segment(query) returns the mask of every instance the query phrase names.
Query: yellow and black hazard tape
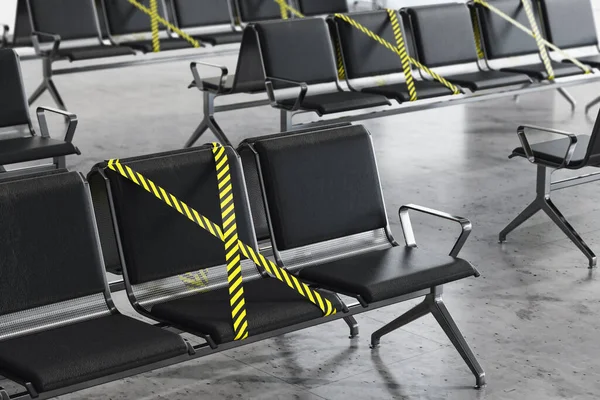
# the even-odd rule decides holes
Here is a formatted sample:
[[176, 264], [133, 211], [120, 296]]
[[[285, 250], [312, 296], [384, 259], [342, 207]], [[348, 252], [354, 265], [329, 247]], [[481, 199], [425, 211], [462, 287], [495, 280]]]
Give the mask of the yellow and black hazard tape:
[[402, 31], [399, 22], [397, 12], [391, 9], [387, 9], [394, 34], [398, 50], [402, 65], [406, 83], [410, 97], [410, 101], [414, 101], [418, 100], [417, 92], [415, 87], [414, 78], [412, 72], [410, 59], [407, 53]]
[[540, 35], [535, 35], [533, 31], [491, 4], [483, 0], [473, 0], [474, 3], [479, 4], [488, 9], [503, 19], [537, 40], [539, 40], [546, 46], [570, 61], [581, 69], [587, 74], [593, 73], [589, 66], [587, 66], [561, 49], [557, 46], [545, 39]]
[[[192, 46], [196, 48], [201, 47], [201, 43], [182, 30], [177, 27], [169, 22], [158, 14], [157, 0], [151, 0], [151, 8], [146, 7], [142, 4], [135, 0], [126, 0], [131, 4], [141, 11], [151, 17], [152, 23], [152, 33], [153, 49], [155, 52], [155, 37], [159, 39], [159, 24], [164, 26], [174, 32], [178, 35], [183, 39], [189, 42]], [[152, 7], [153, 3], [152, 2], [156, 3], [156, 10], [154, 13]]]
[[302, 13], [287, 3], [286, 0], [273, 0], [280, 6], [281, 14], [281, 18], [284, 19], [288, 19], [289, 17], [288, 12], [296, 16], [296, 17], [303, 18], [305, 17]]
[[[350, 17], [344, 14], [336, 13], [335, 17], [340, 19], [348, 23], [352, 26], [365, 34], [372, 39], [376, 41], [391, 51], [401, 56], [399, 49], [384, 39]], [[461, 92], [456, 85], [454, 85], [437, 73], [433, 71], [413, 58], [408, 56], [410, 62], [417, 67], [448, 88], [455, 94], [461, 94]]]
[[192, 289], [196, 289], [203, 288], [207, 287], [209, 284], [209, 280], [208, 275], [205, 269], [187, 273], [177, 276], [184, 284], [186, 286]]
[[[220, 240], [225, 242], [225, 236], [222, 228], [176, 197], [168, 192], [163, 188], [130, 167], [122, 164], [118, 159], [112, 159], [107, 162], [108, 168], [134, 183], [188, 219]], [[316, 291], [297, 278], [275, 264], [250, 246], [244, 243], [238, 238], [237, 243], [242, 256], [252, 261], [258, 266], [264, 268], [268, 274], [282, 282], [297, 292], [319, 308], [325, 317], [338, 313], [331, 302]], [[227, 191], [220, 191], [220, 196], [227, 196]], [[215, 145], [221, 147], [220, 143]]]
[[481, 35], [481, 31], [477, 14], [475, 9], [471, 8], [470, 12], [471, 16], [475, 43], [476, 48], [477, 56], [480, 60], [485, 58], [485, 54], [483, 48]]
[[234, 340], [242, 340], [248, 338], [248, 323], [245, 302], [238, 234], [235, 213], [233, 188], [232, 185], [228, 157], [223, 146], [213, 144], [213, 151], [216, 167], [222, 223], [223, 242], [225, 243], [225, 251], [228, 285], [234, 332]]
[[157, 20], [158, 14], [158, 5], [157, 0], [150, 0], [150, 8], [151, 12], [150, 16], [151, 18], [151, 22], [152, 40], [153, 52], [160, 52], [160, 46], [159, 27], [158, 18]]
[[521, 0], [523, 6], [531, 27], [532, 33], [538, 47], [540, 56], [543, 62], [545, 68], [548, 75], [548, 80], [555, 80], [555, 75], [554, 70], [545, 45], [538, 26], [535, 16], [533, 12], [532, 6], [529, 0]]

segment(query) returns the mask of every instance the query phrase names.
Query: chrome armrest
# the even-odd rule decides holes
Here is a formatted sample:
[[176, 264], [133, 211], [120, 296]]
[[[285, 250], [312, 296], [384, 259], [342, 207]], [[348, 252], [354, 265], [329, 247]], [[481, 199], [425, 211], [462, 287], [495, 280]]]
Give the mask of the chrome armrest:
[[562, 163], [558, 168], [562, 168], [570, 164], [573, 155], [578, 141], [577, 137], [574, 133], [547, 128], [529, 125], [522, 125], [518, 127], [517, 133], [527, 159], [532, 163], [536, 163], [536, 159], [526, 134], [526, 130], [536, 130], [551, 133], [562, 136], [565, 136], [569, 138], [569, 145]]
[[411, 210], [434, 216], [459, 223], [461, 227], [461, 233], [453, 247], [450, 253], [450, 256], [457, 257], [469, 236], [472, 229], [472, 224], [468, 219], [425, 207], [410, 204], [401, 206], [399, 210], [399, 216], [405, 241], [408, 247], [416, 247], [416, 240], [410, 219], [409, 212]]
[[224, 66], [217, 65], [204, 62], [191, 62], [190, 67], [194, 80], [187, 88], [196, 87], [203, 92], [205, 90], [198, 69], [198, 64], [204, 66], [215, 68], [221, 69], [221, 74], [217, 91], [218, 93], [222, 92], [227, 80], [228, 74], [228, 68]]
[[41, 106], [37, 108], [36, 112], [42, 138], [43, 137], [50, 137], [49, 130], [46, 118], [46, 111], [61, 115], [67, 117], [67, 126], [66, 133], [64, 139], [65, 142], [72, 142], [73, 137], [78, 123], [78, 120], [76, 115], [72, 113], [58, 109], [47, 107]]
[[43, 37], [52, 39], [53, 44], [50, 55], [51, 57], [57, 54], [58, 52], [61, 41], [60, 35], [56, 34], [49, 33], [37, 31], [33, 31], [32, 34], [34, 46], [38, 54], [41, 53], [39, 46], [39, 41], [38, 37]]
[[290, 111], [295, 111], [299, 109], [305, 97], [308, 90], [308, 85], [304, 82], [300, 82], [287, 79], [272, 77], [266, 77], [265, 83], [267, 94], [272, 106], [277, 106], [277, 102], [275, 97], [274, 90], [273, 81], [285, 83], [293, 85], [300, 87], [300, 91], [294, 105]]

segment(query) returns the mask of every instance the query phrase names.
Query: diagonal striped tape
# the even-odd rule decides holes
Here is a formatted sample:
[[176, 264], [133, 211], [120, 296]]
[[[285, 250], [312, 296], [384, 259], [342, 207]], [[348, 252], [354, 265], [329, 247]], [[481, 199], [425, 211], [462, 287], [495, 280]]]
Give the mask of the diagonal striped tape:
[[228, 157], [223, 146], [213, 143], [213, 152], [216, 168], [220, 207], [221, 211], [222, 221], [223, 242], [225, 245], [225, 251], [228, 286], [232, 319], [234, 330], [234, 340], [242, 340], [248, 338], [248, 320], [246, 311], [240, 253], [234, 205], [234, 199]]
[[[224, 242], [224, 235], [220, 226], [211, 221], [196, 210], [174, 196], [168, 192], [163, 188], [126, 165], [122, 165], [118, 159], [112, 159], [107, 162], [108, 168], [139, 186], [176, 211], [218, 239]], [[241, 254], [247, 259], [251, 260], [258, 266], [263, 268], [268, 274], [284, 283], [321, 309], [325, 316], [336, 314], [337, 311], [331, 302], [325, 298], [317, 291], [311, 288], [303, 282], [283, 269], [254, 249], [250, 246], [243, 243], [238, 237], [238, 243]]]
[[473, 30], [476, 49], [477, 55], [480, 60], [485, 58], [485, 54], [483, 50], [482, 42], [480, 25], [479, 24], [479, 20], [475, 9], [472, 8], [470, 11], [472, 22], [472, 26]]
[[554, 70], [545, 45], [538, 26], [535, 16], [533, 12], [532, 6], [529, 0], [521, 0], [523, 6], [528, 19], [531, 26], [534, 38], [538, 47], [540, 56], [543, 62], [545, 68], [548, 75], [548, 80], [555, 80], [555, 75]]
[[397, 47], [401, 61], [406, 82], [410, 97], [410, 101], [414, 101], [418, 100], [414, 79], [411, 68], [411, 64], [407, 52], [403, 36], [396, 11], [391, 9], [387, 9], [387, 13], [388, 13], [396, 41]]
[[152, 42], [153, 52], [160, 52], [159, 26], [158, 19], [157, 20], [158, 14], [158, 5], [157, 0], [150, 0], [150, 14], [151, 20]]
[[[369, 37], [396, 54], [400, 55], [399, 49], [384, 39], [350, 17], [344, 14], [336, 13], [335, 17], [340, 19], [348, 23], [352, 26], [365, 34]], [[454, 85], [437, 73], [433, 71], [413, 58], [409, 56], [410, 63], [429, 75], [433, 78], [447, 87], [455, 94], [461, 94], [461, 92], [456, 85]]]
[[282, 19], [288, 19], [288, 12], [296, 16], [296, 17], [303, 18], [305, 17], [302, 13], [287, 3], [286, 0], [274, 0], [280, 7], [281, 11], [281, 15]]
[[[158, 23], [164, 26], [174, 32], [182, 38], [190, 43], [195, 48], [201, 47], [201, 43], [182, 30], [176, 26], [170, 23], [165, 19], [160, 16], [157, 11], [155, 15], [153, 16], [152, 10], [146, 7], [142, 4], [135, 0], [126, 0], [138, 9], [152, 18], [158, 21]], [[153, 37], [154, 40], [154, 34]]]

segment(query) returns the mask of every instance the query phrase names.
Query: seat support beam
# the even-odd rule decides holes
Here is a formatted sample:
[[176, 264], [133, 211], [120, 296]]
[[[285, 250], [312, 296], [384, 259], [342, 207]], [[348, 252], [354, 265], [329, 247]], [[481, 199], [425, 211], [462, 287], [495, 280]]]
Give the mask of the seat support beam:
[[436, 287], [425, 297], [424, 301], [373, 333], [371, 337], [371, 347], [374, 348], [378, 347], [383, 336], [396, 330], [430, 313], [431, 313], [446, 334], [476, 378], [476, 387], [480, 388], [486, 385], [485, 373], [450, 314], [443, 301], [442, 296], [442, 287]]
[[[506, 241], [507, 235], [525, 222], [539, 211], [544, 211], [552, 220], [581, 251], [589, 259], [589, 267], [592, 268], [597, 265], [597, 257], [573, 227], [566, 219], [551, 200], [551, 194], [552, 190], [559, 190], [568, 187], [589, 182], [600, 179], [597, 173], [586, 175], [580, 177], [570, 178], [552, 183], [551, 178], [553, 170], [538, 164], [537, 169], [536, 197], [533, 202], [500, 232], [499, 239], [501, 243]], [[578, 179], [582, 181], [577, 182]]]

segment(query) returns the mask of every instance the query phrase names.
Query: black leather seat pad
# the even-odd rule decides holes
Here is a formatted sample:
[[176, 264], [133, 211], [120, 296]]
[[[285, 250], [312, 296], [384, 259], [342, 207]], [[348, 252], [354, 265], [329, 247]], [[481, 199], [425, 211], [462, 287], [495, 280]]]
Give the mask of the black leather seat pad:
[[359, 295], [368, 303], [377, 302], [476, 275], [476, 271], [468, 262], [458, 258], [428, 253], [420, 249], [398, 246], [386, 250], [376, 251], [327, 263], [303, 268], [298, 274], [301, 278], [347, 294]]
[[453, 83], [468, 88], [473, 91], [491, 89], [501, 87], [526, 84], [531, 83], [531, 79], [527, 75], [519, 73], [512, 73], [500, 71], [477, 71], [477, 72], [447, 76], [446, 78]]
[[[405, 83], [397, 83], [388, 85], [371, 87], [362, 89], [361, 92], [383, 95], [390, 99], [394, 99], [400, 103], [411, 100], [407, 87]], [[427, 81], [419, 81], [415, 80], [415, 86], [417, 93], [418, 99], [425, 99], [442, 96], [451, 95], [452, 91], [443, 85], [437, 82]]]
[[[58, 58], [65, 58], [71, 61], [85, 60], [102, 58], [129, 55], [135, 55], [133, 48], [125, 46], [116, 46], [98, 45], [96, 46], [66, 48], [59, 48], [58, 53]], [[45, 55], [49, 55], [49, 51], [44, 53]]]
[[200, 41], [208, 43], [214, 46], [219, 45], [229, 44], [236, 43], [240, 43], [242, 39], [243, 33], [241, 32], [218, 32], [220, 33], [202, 34], [193, 37]]
[[[324, 316], [321, 310], [285, 284], [273, 278], [265, 278], [244, 282], [244, 288], [249, 335], [252, 336]], [[152, 315], [187, 330], [210, 335], [217, 344], [234, 341], [234, 334], [229, 303], [229, 296], [227, 287], [155, 305], [151, 311]], [[333, 306], [340, 310], [341, 306], [335, 296], [320, 292], [332, 302]]]
[[[548, 75], [546, 71], [545, 66], [541, 63], [533, 64], [502, 69], [501, 71], [525, 74], [533, 78], [540, 80], [544, 80], [548, 79]], [[556, 78], [564, 77], [583, 74], [583, 71], [578, 67], [572, 64], [556, 62], [552, 61], [552, 65]]]
[[[569, 144], [569, 138], [562, 138], [559, 139], [543, 142], [531, 145], [534, 156], [542, 164], [550, 166], [558, 166], [562, 164], [566, 154]], [[571, 159], [571, 163], [565, 168], [576, 169], [582, 166], [589, 144], [590, 136], [585, 135], [577, 136], [578, 140], [574, 153]], [[513, 150], [513, 155], [522, 157], [526, 157], [524, 149], [521, 146]]]
[[[176, 50], [184, 49], [193, 47], [191, 43], [190, 43], [185, 40], [177, 38], [170, 38], [166, 39], [160, 39], [160, 47], [161, 51]], [[153, 48], [152, 40], [141, 40], [139, 41], [123, 42], [122, 45], [128, 46], [134, 49], [141, 51], [145, 53], [152, 52]]]
[[4, 372], [33, 384], [37, 391], [44, 392], [132, 369], [151, 363], [186, 354], [187, 350], [185, 343], [179, 335], [175, 334], [122, 315], [112, 315], [73, 324], [16, 338], [0, 341], [0, 369]]
[[[301, 105], [301, 109], [308, 111], [313, 111], [320, 115], [357, 110], [362, 109], [387, 105], [391, 105], [386, 97], [379, 95], [357, 92], [343, 92], [328, 93], [313, 95], [307, 95]], [[290, 109], [295, 105], [296, 98], [279, 101], [278, 104], [284, 108]]]
[[49, 138], [38, 136], [15, 138], [3, 140], [0, 149], [0, 165], [16, 163], [56, 157], [69, 155], [78, 153], [77, 148], [71, 143]]

